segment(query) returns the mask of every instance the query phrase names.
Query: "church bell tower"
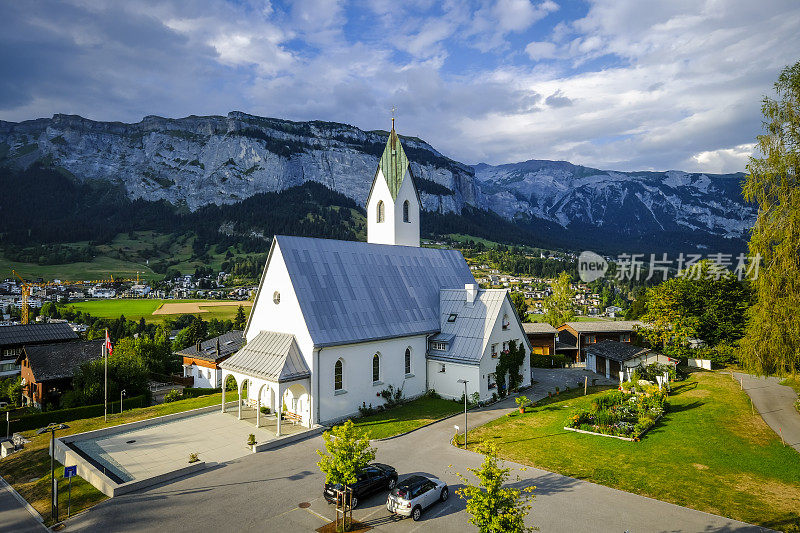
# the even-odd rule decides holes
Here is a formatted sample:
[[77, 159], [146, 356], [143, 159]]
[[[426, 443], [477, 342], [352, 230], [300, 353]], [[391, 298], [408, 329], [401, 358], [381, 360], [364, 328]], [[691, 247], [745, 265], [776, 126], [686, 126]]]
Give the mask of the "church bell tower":
[[367, 242], [372, 243], [420, 247], [420, 198], [414, 182], [409, 163], [394, 127], [394, 118], [392, 118], [392, 126], [386, 146], [380, 160], [367, 201]]

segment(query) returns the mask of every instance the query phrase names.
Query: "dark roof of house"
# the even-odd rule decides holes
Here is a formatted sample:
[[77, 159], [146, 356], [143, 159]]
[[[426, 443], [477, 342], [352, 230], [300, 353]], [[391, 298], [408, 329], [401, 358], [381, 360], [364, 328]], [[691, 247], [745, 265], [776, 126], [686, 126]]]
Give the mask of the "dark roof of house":
[[20, 346], [28, 344], [48, 343], [78, 339], [78, 335], [75, 333], [67, 322], [61, 322], [59, 323], [31, 324], [4, 326], [0, 326], [0, 347]]
[[201, 342], [199, 352], [196, 345], [191, 346], [177, 352], [177, 355], [210, 361], [217, 362], [225, 358], [238, 351], [244, 343], [244, 338], [243, 331], [239, 330], [232, 330], [220, 336]]
[[585, 351], [594, 355], [603, 357], [621, 362], [627, 361], [633, 359], [638, 356], [643, 355], [651, 351], [649, 348], [644, 348], [627, 343], [610, 340], [605, 340], [598, 343], [587, 346]]
[[[456, 250], [387, 245], [370, 243], [277, 235], [273, 245], [282, 255], [313, 343], [318, 347], [362, 342], [397, 337], [434, 333], [440, 331], [440, 288], [457, 289], [476, 282], [460, 251]], [[271, 305], [272, 294], [263, 294], [261, 285], [251, 317], [258, 313], [258, 305]]]
[[576, 321], [572, 322], [567, 322], [560, 327], [568, 326], [579, 333], [614, 333], [618, 332], [623, 333], [628, 332], [632, 332], [638, 327], [644, 327], [645, 323], [638, 321]]
[[556, 334], [558, 330], [548, 323], [522, 323], [523, 330], [527, 334]]
[[79, 366], [85, 362], [101, 358], [104, 339], [99, 340], [48, 344], [26, 345], [22, 354], [18, 356], [17, 361], [26, 358], [36, 381], [39, 382], [72, 377]]

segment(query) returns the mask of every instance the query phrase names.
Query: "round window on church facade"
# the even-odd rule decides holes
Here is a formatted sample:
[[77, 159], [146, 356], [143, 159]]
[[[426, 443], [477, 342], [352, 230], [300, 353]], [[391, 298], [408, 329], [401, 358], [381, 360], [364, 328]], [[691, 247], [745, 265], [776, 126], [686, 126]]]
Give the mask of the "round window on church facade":
[[275, 291], [273, 294], [273, 301], [275, 304], [279, 304], [280, 302], [280, 295], [279, 291]]

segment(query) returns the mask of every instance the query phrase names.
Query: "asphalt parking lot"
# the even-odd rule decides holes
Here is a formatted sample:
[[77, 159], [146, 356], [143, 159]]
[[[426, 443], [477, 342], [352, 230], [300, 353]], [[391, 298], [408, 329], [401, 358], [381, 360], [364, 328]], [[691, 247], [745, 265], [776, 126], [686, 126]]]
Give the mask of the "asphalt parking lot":
[[[323, 477], [316, 465], [318, 459], [315, 450], [324, 446], [318, 436], [275, 450], [249, 455], [169, 483], [111, 499], [67, 522], [65, 531], [193, 531], [311, 531], [333, 519], [335, 509], [322, 498]], [[611, 531], [615, 532], [670, 531], [762, 531], [762, 528], [533, 468], [519, 470], [518, 486], [536, 485], [536, 498], [529, 520], [543, 531]], [[467, 473], [467, 468], [479, 466], [482, 456], [450, 446], [454, 423], [461, 423], [461, 418], [446, 420], [401, 437], [376, 443], [378, 461], [393, 465], [403, 477], [417, 473], [435, 475], [451, 486], [451, 496], [446, 503], [438, 503], [427, 511], [419, 522], [394, 517], [385, 509], [386, 493], [381, 493], [362, 501], [353, 518], [368, 523], [377, 532], [436, 531], [440, 533], [474, 531], [466, 513], [464, 501], [453, 494], [461, 486], [457, 472]], [[529, 397], [539, 396], [566, 380], [577, 381], [583, 370], [544, 372], [536, 377], [540, 382]], [[487, 422], [513, 408], [513, 402], [507, 402], [470, 414], [470, 425]]]

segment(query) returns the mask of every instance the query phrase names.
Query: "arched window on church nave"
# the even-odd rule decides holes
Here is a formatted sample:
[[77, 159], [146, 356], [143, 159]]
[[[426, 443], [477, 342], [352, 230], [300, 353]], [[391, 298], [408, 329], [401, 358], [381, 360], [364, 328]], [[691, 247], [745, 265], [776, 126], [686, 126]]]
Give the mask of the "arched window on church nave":
[[405, 351], [405, 357], [404, 362], [405, 374], [411, 374], [412, 367], [411, 366], [411, 349], [409, 346]]
[[381, 199], [377, 205], [377, 222], [380, 223], [384, 222], [385, 218], [385, 208], [384, 203]]
[[340, 359], [336, 361], [334, 369], [334, 390], [336, 391], [343, 390], [343, 361]]
[[375, 353], [372, 360], [372, 374], [373, 382], [377, 382], [380, 381], [380, 357], [379, 353]]
[[403, 222], [407, 223], [410, 222], [409, 213], [409, 201], [405, 200], [403, 204]]

